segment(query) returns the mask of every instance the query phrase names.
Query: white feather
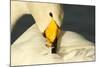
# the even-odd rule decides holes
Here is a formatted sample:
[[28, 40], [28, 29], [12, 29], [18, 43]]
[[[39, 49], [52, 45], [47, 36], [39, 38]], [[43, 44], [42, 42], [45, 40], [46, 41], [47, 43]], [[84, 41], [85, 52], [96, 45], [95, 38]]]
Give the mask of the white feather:
[[[58, 25], [62, 23], [61, 22], [62, 18], [60, 17], [59, 19], [59, 16], [63, 16], [63, 13], [61, 13], [62, 9], [61, 9], [60, 5], [55, 4], [45, 4], [47, 3], [39, 4], [36, 3], [32, 5], [32, 3], [30, 2], [26, 4], [26, 2], [20, 2], [12, 1], [11, 4], [12, 4], [11, 9], [12, 9], [11, 12], [12, 15], [11, 16], [12, 22], [11, 20], [11, 25], [14, 26], [16, 20], [24, 14], [26, 13], [32, 13], [33, 17], [35, 18], [36, 24], [33, 25], [26, 31], [12, 44], [11, 49], [11, 64], [12, 66], [17, 65], [24, 65], [39, 64], [56, 63], [66, 62], [70, 62], [87, 61], [91, 61], [95, 60], [94, 47], [94, 43], [92, 43], [84, 38], [80, 35], [74, 32], [68, 31], [62, 32], [58, 40], [57, 47], [57, 52], [56, 54], [52, 54], [50, 53], [50, 49], [45, 46], [46, 42], [46, 41], [41, 32], [43, 32], [49, 22], [49, 18], [48, 13], [52, 11], [54, 15], [55, 20], [58, 21]], [[40, 17], [43, 19], [38, 19]], [[44, 6], [45, 8], [42, 7]], [[29, 9], [27, 8], [30, 7]], [[37, 6], [38, 5], [40, 6]], [[30, 9], [30, 12], [29, 11]]]

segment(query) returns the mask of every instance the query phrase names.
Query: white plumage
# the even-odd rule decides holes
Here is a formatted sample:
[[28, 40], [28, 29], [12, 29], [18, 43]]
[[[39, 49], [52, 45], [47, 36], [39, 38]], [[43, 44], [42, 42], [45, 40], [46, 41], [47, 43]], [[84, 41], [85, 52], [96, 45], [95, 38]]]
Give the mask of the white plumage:
[[[50, 49], [49, 49], [45, 46], [46, 42], [45, 38], [43, 37], [42, 33], [47, 26], [50, 20], [48, 16], [49, 16], [48, 13], [52, 11], [54, 15], [55, 20], [59, 23], [57, 23], [60, 27], [63, 16], [63, 12], [60, 5], [58, 4], [52, 4], [42, 3], [20, 2], [12, 1], [11, 4], [11, 15], [12, 20], [11, 25], [12, 23], [12, 29], [14, 25], [16, 20], [22, 15], [26, 13], [28, 13], [32, 14], [35, 19], [36, 23], [33, 25], [26, 31], [12, 44], [11, 49], [11, 64], [12, 66], [17, 65], [24, 65], [39, 64], [56, 63], [69, 62], [86, 61], [91, 61], [95, 60], [94, 53], [94, 44], [84, 38], [78, 34], [74, 32], [68, 31], [62, 31], [58, 40], [57, 47], [57, 53], [55, 54], [50, 54]], [[20, 10], [19, 8], [20, 6]], [[17, 5], [19, 6], [16, 6]]]

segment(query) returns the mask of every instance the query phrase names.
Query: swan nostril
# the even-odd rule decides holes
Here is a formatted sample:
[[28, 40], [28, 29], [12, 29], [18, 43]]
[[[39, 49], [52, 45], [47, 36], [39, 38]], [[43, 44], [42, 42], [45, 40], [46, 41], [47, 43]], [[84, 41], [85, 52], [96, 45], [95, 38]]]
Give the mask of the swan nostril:
[[53, 17], [53, 15], [50, 11], [49, 15], [52, 17]]

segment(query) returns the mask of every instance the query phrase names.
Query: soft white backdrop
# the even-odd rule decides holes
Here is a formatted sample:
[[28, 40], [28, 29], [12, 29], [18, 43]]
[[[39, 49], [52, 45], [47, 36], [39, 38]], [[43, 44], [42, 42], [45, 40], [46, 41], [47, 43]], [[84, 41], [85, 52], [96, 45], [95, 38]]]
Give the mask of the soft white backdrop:
[[[10, 0], [0, 0], [0, 67], [9, 67], [10, 59]], [[89, 67], [87, 66], [92, 67], [99, 67], [100, 59], [100, 40], [99, 42], [100, 38], [100, 29], [99, 31], [100, 25], [99, 27], [100, 23], [100, 19], [99, 21], [100, 17], [100, 7], [99, 7], [100, 5], [99, 0], [97, 2], [94, 0], [48, 0], [50, 1], [44, 0], [33, 0], [35, 1], [50, 2], [64, 3], [71, 4], [75, 4], [90, 5], [96, 5], [96, 49], [97, 53], [96, 51], [97, 57], [96, 55], [97, 59], [96, 57], [96, 62], [91, 62], [77, 63], [60, 64], [45, 65], [41, 65], [41, 67], [51, 67], [49, 66], [56, 67], [54, 66], [61, 67]], [[40, 66], [36, 66], [34, 67], [38, 67]]]
[[95, 5], [95, 0], [19, 0], [22, 1], [33, 1], [46, 2], [51, 2], [62, 3], [75, 4], [88, 5]]

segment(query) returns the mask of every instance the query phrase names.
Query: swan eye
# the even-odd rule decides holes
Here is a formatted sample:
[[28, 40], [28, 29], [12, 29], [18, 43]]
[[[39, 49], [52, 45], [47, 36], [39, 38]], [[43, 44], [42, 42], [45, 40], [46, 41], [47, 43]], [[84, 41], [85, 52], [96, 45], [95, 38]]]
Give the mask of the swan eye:
[[53, 15], [50, 11], [49, 15], [52, 17], [53, 17]]

